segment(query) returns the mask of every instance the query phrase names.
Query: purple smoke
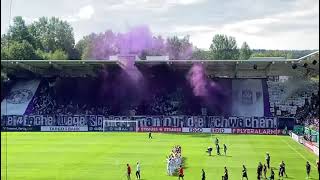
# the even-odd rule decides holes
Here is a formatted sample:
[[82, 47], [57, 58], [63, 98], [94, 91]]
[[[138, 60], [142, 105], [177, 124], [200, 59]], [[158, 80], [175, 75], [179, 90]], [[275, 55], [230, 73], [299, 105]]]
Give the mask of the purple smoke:
[[97, 34], [93, 34], [91, 38], [92, 42], [90, 46], [89, 59], [109, 59], [113, 55], [119, 55], [134, 54], [140, 57], [143, 55], [158, 56], [169, 56], [170, 59], [190, 59], [192, 55], [193, 45], [189, 42], [189, 38], [187, 37], [180, 39], [176, 37], [169, 38], [165, 40], [160, 36], [154, 36], [147, 26], [139, 26], [133, 28], [129, 31], [125, 33], [115, 33], [109, 30], [104, 33]]
[[[187, 79], [193, 91], [194, 96], [199, 97], [200, 97], [205, 106], [211, 110], [224, 112], [227, 108], [224, 106], [228, 106], [228, 95], [227, 90], [222, 87], [221, 87], [214, 81], [208, 78], [206, 73], [205, 68], [202, 64], [197, 63], [192, 66], [187, 75]], [[225, 103], [220, 103], [223, 102]]]
[[203, 65], [199, 64], [194, 64], [191, 68], [188, 73], [187, 78], [193, 90], [193, 92], [195, 96], [204, 97], [208, 97], [209, 95], [210, 87], [213, 87], [214, 83], [212, 82], [210, 83], [208, 79], [204, 68]]

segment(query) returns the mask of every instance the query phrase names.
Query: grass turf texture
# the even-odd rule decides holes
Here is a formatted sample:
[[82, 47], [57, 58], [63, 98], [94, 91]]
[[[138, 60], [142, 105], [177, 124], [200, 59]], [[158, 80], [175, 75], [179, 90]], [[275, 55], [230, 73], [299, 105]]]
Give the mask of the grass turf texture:
[[[217, 135], [195, 134], [167, 134], [153, 133], [154, 139], [148, 139], [147, 133], [74, 133], [70, 132], [64, 133], [26, 132], [8, 133], [2, 132], [1, 137], [2, 141], [1, 146], [2, 150], [1, 169], [1, 179], [16, 180], [22, 179], [27, 180], [73, 179], [82, 180], [117, 180], [126, 179], [125, 175], [127, 162], [131, 165], [133, 172], [131, 178], [135, 180], [135, 165], [137, 161], [141, 161], [141, 177], [145, 180], [150, 180], [179, 179], [175, 177], [166, 176], [166, 157], [169, 153], [174, 145], [181, 145], [183, 155], [185, 158], [185, 179], [194, 180], [201, 179], [201, 169], [204, 168], [208, 179], [220, 179], [224, 172], [223, 167], [227, 165], [229, 172], [229, 179], [234, 180], [241, 179], [241, 172], [243, 163], [247, 166], [249, 179], [256, 179], [256, 170], [258, 162], [265, 163], [265, 152], [271, 153], [271, 166], [278, 168], [280, 161], [284, 160], [286, 164], [286, 169], [289, 179], [301, 180], [306, 178], [305, 164], [307, 160], [312, 164], [311, 178], [315, 179], [319, 179], [315, 164], [317, 157], [301, 145], [293, 141], [290, 137], [286, 136], [242, 135]], [[228, 156], [216, 156], [214, 151], [212, 158], [205, 153], [207, 146], [213, 146], [213, 138], [219, 137], [220, 147], [225, 143], [228, 147]], [[277, 179], [278, 170], [275, 171]]]

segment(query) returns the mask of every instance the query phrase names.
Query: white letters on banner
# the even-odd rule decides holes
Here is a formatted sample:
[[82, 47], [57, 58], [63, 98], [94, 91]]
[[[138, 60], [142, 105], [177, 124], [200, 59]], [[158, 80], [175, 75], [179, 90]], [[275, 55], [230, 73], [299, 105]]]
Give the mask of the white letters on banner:
[[86, 126], [80, 126], [82, 127], [74, 126], [41, 126], [41, 131], [56, 132], [65, 132], [76, 131], [74, 132], [83, 131], [88, 131], [88, 127]]
[[232, 133], [232, 129], [230, 128], [212, 128], [211, 131], [212, 133], [221, 134], [231, 134]]
[[[257, 128], [273, 129], [278, 128], [278, 121], [284, 121], [284, 118], [272, 117], [237, 117], [233, 116], [229, 117], [213, 116], [112, 116], [90, 115], [12, 115], [8, 116], [1, 116], [1, 125], [10, 127], [23, 126], [79, 126], [77, 127], [83, 126], [94, 127], [88, 129], [97, 129], [97, 127], [102, 127], [104, 121], [111, 120], [115, 121], [118, 120], [133, 121], [138, 122], [138, 127], [158, 127], [195, 128], [191, 131], [199, 131], [204, 130], [200, 128], [244, 128], [248, 129]], [[289, 123], [294, 122], [294, 118], [287, 118], [284, 123]]]

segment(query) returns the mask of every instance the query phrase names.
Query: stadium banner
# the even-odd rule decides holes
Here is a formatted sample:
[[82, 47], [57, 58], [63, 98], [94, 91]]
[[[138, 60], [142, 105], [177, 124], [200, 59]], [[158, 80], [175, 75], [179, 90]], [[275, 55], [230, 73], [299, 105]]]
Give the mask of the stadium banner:
[[39, 126], [23, 127], [6, 127], [2, 126], [1, 129], [2, 132], [11, 132], [9, 131], [16, 132], [25, 132], [23, 131], [27, 132], [40, 131], [40, 127]]
[[77, 132], [88, 131], [88, 127], [86, 126], [41, 126], [41, 131], [48, 132]]
[[68, 115], [70, 116], [62, 115], [57, 116], [45, 115], [12, 115], [8, 116], [2, 116], [1, 119], [1, 125], [4, 126], [87, 126], [88, 119], [86, 116], [80, 115]]
[[138, 127], [138, 132], [182, 132], [182, 128], [172, 127]]
[[245, 129], [233, 128], [232, 130], [232, 134], [250, 134], [267, 135], [281, 135], [283, 134], [283, 130], [277, 129]]
[[182, 127], [182, 132], [195, 133], [211, 133], [211, 128], [192, 128], [184, 127], [183, 129]]
[[8, 96], [4, 99], [2, 100], [1, 105], [1, 115], [23, 115], [27, 109], [29, 104], [37, 90], [40, 83], [40, 80], [31, 80], [29, 81], [20, 81], [16, 83], [10, 91]]
[[244, 116], [248, 117], [252, 116], [263, 117], [264, 115], [264, 108], [263, 87], [262, 83], [263, 83], [261, 79], [233, 79], [232, 82], [232, 115], [237, 116]]
[[[186, 128], [228, 128], [251, 129], [284, 129], [279, 127], [279, 123], [281, 122], [282, 126], [288, 127], [288, 131], [292, 129], [288, 124], [294, 122], [294, 118], [268, 117], [232, 117], [210, 116], [113, 116], [91, 115], [10, 115], [6, 116], [1, 116], [1, 126], [14, 127], [45, 126], [88, 126], [88, 131], [102, 131], [103, 121], [135, 121], [138, 127], [157, 127]], [[202, 129], [195, 129], [192, 131], [197, 131]]]
[[278, 118], [274, 117], [227, 117], [227, 118], [216, 116], [209, 116], [208, 119], [208, 126], [212, 128], [254, 128], [265, 129], [263, 128], [270, 129], [277, 128], [278, 126]]
[[218, 134], [231, 134], [232, 133], [232, 129], [230, 128], [211, 128], [211, 133]]

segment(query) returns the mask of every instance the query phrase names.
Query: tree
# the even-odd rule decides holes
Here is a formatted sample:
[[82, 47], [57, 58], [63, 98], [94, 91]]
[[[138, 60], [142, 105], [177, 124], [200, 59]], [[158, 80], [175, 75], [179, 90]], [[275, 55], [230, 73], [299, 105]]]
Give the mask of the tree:
[[212, 44], [211, 43], [210, 48], [213, 58], [216, 59], [230, 59], [238, 59], [239, 55], [239, 49], [238, 51], [237, 46], [236, 39], [233, 37], [229, 37], [225, 35], [219, 34], [218, 34], [213, 37]]
[[91, 59], [92, 55], [91, 52], [94, 40], [95, 39], [97, 38], [97, 35], [93, 33], [92, 34], [85, 36], [79, 41], [77, 43], [75, 47], [75, 48], [78, 52], [81, 59]]
[[75, 53], [74, 46], [75, 42], [74, 38], [73, 29], [70, 24], [55, 17], [53, 17], [49, 19], [45, 17], [41, 17], [38, 21], [32, 23], [29, 27], [31, 34], [35, 37], [36, 45], [35, 49], [40, 49], [44, 51], [45, 52], [54, 52], [59, 49], [65, 51], [69, 57], [72, 56], [76, 57], [77, 55], [73, 53]]
[[22, 41], [26, 41], [34, 47], [35, 42], [34, 38], [30, 33], [27, 26], [26, 26], [25, 22], [21, 16], [16, 16], [18, 17], [14, 17], [13, 21], [13, 25], [9, 27], [8, 33], [7, 37], [10, 42], [14, 42], [13, 41], [17, 42], [22, 43]]
[[192, 59], [199, 60], [209, 60], [213, 59], [210, 51], [207, 51], [199, 49], [195, 49], [192, 55]]
[[249, 46], [246, 42], [244, 42], [241, 47], [240, 52], [239, 59], [244, 60], [246, 60], [250, 58], [252, 53]]
[[192, 45], [189, 41], [189, 36], [185, 36], [184, 38], [180, 39], [176, 36], [175, 36], [171, 38], [168, 38], [166, 44], [167, 52], [169, 56], [170, 59], [177, 59], [175, 60], [184, 59], [190, 59], [192, 55], [193, 46]]
[[66, 60], [68, 59], [68, 55], [62, 50], [59, 49], [55, 51], [56, 52], [51, 53], [51, 55], [50, 59], [55, 60]]
[[7, 59], [16, 60], [24, 60], [39, 59], [39, 58], [36, 54], [34, 49], [31, 44], [27, 41], [23, 40], [22, 42], [13, 41], [10, 45], [8, 49], [4, 51]]
[[67, 60], [68, 58], [67, 53], [62, 50], [57, 50], [54, 52], [50, 52], [48, 53], [43, 51], [39, 49], [36, 51], [36, 55], [40, 58], [44, 60]]

